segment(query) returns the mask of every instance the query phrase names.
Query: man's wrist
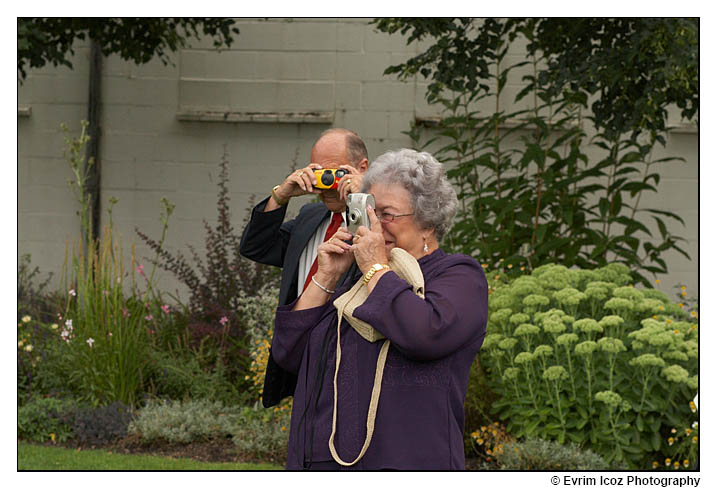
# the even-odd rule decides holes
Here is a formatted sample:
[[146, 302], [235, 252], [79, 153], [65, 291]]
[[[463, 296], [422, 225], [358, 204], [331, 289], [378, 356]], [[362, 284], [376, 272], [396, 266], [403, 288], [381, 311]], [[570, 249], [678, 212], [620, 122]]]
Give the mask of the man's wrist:
[[290, 198], [283, 199], [279, 194], [278, 191], [280, 189], [281, 185], [276, 185], [272, 190], [271, 195], [275, 202], [280, 206], [284, 206], [288, 204]]

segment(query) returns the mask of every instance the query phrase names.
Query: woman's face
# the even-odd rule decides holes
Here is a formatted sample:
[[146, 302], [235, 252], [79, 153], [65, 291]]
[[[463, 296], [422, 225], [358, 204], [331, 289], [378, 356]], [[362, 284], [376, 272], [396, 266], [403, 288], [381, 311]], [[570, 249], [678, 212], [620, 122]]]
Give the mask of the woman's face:
[[[387, 254], [388, 258], [392, 248], [397, 247], [404, 249], [417, 259], [424, 255], [423, 249], [424, 243], [422, 231], [414, 220], [414, 215], [397, 217], [391, 222], [381, 221]], [[401, 186], [396, 184], [375, 184], [367, 191], [375, 197], [375, 209], [377, 214], [388, 213], [399, 215], [414, 213], [411, 206], [409, 192]]]

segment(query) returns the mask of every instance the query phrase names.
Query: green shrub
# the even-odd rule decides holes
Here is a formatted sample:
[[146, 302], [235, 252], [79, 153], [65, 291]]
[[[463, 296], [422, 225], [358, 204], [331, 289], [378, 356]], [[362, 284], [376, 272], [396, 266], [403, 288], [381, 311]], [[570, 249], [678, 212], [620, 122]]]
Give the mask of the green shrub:
[[76, 402], [47, 397], [33, 397], [23, 406], [18, 407], [18, 438], [40, 442], [51, 441], [64, 442], [72, 437], [71, 425], [65, 419], [65, 415], [75, 407]]
[[260, 461], [285, 462], [287, 457], [287, 453], [290, 418], [291, 414], [284, 410], [277, 409], [269, 410], [261, 408], [244, 407], [233, 432], [233, 442], [244, 458]]
[[221, 403], [204, 400], [192, 400], [184, 402], [175, 401], [163, 402], [151, 401], [144, 407], [139, 410], [135, 419], [129, 424], [128, 433], [139, 435], [144, 442], [150, 442], [160, 440], [176, 443], [187, 443], [229, 437], [232, 433], [239, 417], [239, 410], [225, 406]]
[[554, 441], [547, 441], [536, 438], [530, 438], [524, 441], [509, 443], [504, 446], [503, 452], [497, 455], [497, 462], [502, 470], [528, 470], [532, 471], [549, 470], [574, 470], [578, 471], [595, 470], [606, 470], [610, 468], [603, 458], [590, 450], [582, 450], [574, 443], [562, 445]]
[[681, 308], [653, 290], [640, 290], [630, 286], [631, 277], [628, 268], [618, 263], [590, 271], [573, 269], [551, 264], [536, 268], [530, 275], [522, 276], [492, 291], [489, 297], [489, 319], [486, 338], [479, 356], [489, 377], [492, 390], [502, 397], [491, 408], [516, 437], [537, 437], [562, 443], [568, 440], [591, 448], [611, 463], [616, 461], [634, 468], [648, 468], [659, 453], [668, 454], [664, 441], [672, 427], [688, 427], [696, 418], [688, 405], [698, 389], [698, 339], [697, 324], [687, 321], [688, 316]]

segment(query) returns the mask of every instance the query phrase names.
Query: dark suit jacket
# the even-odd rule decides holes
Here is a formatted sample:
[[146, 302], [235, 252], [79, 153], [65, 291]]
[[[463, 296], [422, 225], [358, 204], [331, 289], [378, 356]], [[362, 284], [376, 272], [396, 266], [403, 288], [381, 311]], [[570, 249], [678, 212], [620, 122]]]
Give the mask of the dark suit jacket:
[[[323, 203], [311, 203], [302, 207], [296, 218], [284, 223], [287, 207], [285, 206], [269, 212], [263, 212], [269, 197], [254, 207], [249, 221], [243, 233], [240, 245], [240, 253], [248, 259], [261, 263], [281, 267], [282, 273], [279, 300], [279, 306], [290, 304], [297, 298], [298, 268], [299, 259], [306, 245], [322, 222], [331, 214]], [[293, 395], [296, 385], [296, 376], [278, 366], [274, 360], [270, 348], [270, 354], [266, 371], [262, 399], [264, 407], [270, 407], [279, 403], [284, 397]], [[354, 266], [346, 274], [353, 273]]]

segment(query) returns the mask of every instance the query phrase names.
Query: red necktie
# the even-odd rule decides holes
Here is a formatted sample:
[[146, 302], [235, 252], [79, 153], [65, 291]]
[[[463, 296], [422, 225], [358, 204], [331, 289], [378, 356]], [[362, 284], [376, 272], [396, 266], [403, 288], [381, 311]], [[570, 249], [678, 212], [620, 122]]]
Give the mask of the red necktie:
[[[337, 231], [341, 225], [343, 221], [342, 213], [334, 212], [331, 221], [327, 230], [324, 237], [323, 242], [324, 242], [331, 238]], [[318, 256], [314, 261], [305, 282], [304, 286], [303, 291], [307, 288], [313, 276], [318, 270]]]

